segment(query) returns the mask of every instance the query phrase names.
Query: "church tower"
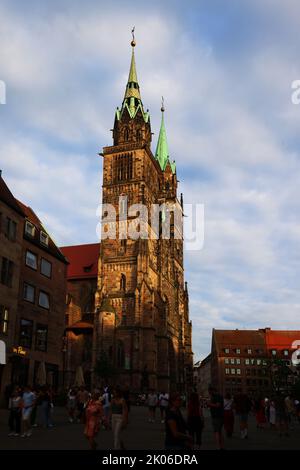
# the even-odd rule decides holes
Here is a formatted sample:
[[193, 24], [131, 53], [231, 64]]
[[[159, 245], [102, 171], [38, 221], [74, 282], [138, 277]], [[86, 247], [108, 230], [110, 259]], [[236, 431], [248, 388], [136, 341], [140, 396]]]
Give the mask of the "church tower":
[[[130, 70], [122, 106], [116, 110], [113, 131], [113, 145], [103, 149], [103, 195], [102, 236], [100, 250], [94, 333], [94, 365], [104, 355], [115, 371], [115, 376], [109, 381], [114, 381], [136, 392], [153, 388], [158, 391], [185, 390], [191, 386], [192, 370], [191, 323], [189, 319], [187, 287], [184, 278], [182, 237], [176, 235], [180, 228], [170, 207], [175, 207], [182, 217], [182, 205], [177, 198], [177, 179], [175, 162], [170, 160], [164, 120], [165, 109], [163, 103], [160, 132], [154, 156], [151, 150], [152, 135], [149, 111], [144, 109], [135, 64], [135, 40], [133, 36]], [[153, 228], [151, 216], [154, 207], [160, 206], [157, 229]], [[170, 221], [170, 235], [167, 239], [163, 237], [163, 225], [166, 220]], [[145, 211], [135, 205], [142, 204]]]

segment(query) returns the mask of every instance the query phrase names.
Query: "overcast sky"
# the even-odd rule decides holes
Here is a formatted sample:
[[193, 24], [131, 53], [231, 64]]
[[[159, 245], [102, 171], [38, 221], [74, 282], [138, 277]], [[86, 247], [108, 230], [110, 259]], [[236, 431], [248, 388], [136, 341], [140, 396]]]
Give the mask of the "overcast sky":
[[0, 105], [0, 168], [14, 195], [35, 210], [59, 245], [96, 242], [96, 210], [100, 201], [102, 178], [102, 161], [97, 155], [104, 145], [110, 145], [115, 108], [122, 103], [130, 61], [130, 29], [136, 27], [136, 64], [144, 107], [150, 110], [154, 152], [159, 129], [161, 95], [165, 97], [165, 120], [171, 157], [176, 160], [180, 192], [184, 192], [185, 202], [205, 204], [205, 239], [202, 251], [185, 253], [186, 278], [189, 284], [191, 318], [193, 322], [193, 347], [196, 360], [210, 353], [211, 328], [258, 328], [263, 327], [300, 329], [300, 107], [291, 103], [291, 83], [300, 77], [300, 8], [298, 0], [263, 0], [115, 1], [34, 1], [0, 0], [0, 77], [7, 85], [7, 105]]

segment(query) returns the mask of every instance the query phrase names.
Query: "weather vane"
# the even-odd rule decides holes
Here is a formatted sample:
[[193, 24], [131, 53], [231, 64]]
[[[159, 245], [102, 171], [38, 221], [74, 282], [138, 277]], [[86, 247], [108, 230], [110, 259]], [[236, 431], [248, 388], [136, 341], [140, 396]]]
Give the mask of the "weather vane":
[[136, 44], [134, 32], [135, 32], [135, 26], [134, 26], [131, 32], [132, 33], [132, 37], [131, 46], [134, 47], [135, 47]]
[[164, 98], [162, 95], [161, 108], [161, 112], [164, 112], [165, 111], [164, 102]]

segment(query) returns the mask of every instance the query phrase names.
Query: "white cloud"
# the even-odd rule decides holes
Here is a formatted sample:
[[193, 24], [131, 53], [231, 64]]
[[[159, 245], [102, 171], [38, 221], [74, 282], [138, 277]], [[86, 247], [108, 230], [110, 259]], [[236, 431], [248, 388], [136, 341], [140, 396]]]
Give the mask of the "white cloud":
[[[205, 242], [203, 251], [186, 255], [196, 356], [209, 351], [211, 327], [227, 328], [271, 326], [299, 328], [299, 298], [297, 281], [300, 271], [300, 211], [299, 108], [290, 103], [290, 81], [298, 78], [298, 43], [299, 19], [295, 13], [296, 1], [255, 1], [247, 3], [263, 22], [273, 41], [262, 41], [259, 48], [229, 59], [218, 54], [218, 41], [213, 46], [208, 38], [186, 29], [178, 9], [174, 8], [167, 17], [156, 5], [143, 5], [138, 9], [124, 5], [103, 8], [101, 3], [86, 9], [76, 4], [71, 10], [49, 9], [48, 16], [23, 15], [8, 4], [0, 6], [0, 16], [5, 19], [0, 32], [1, 76], [7, 83], [9, 104], [2, 108], [4, 125], [1, 131], [0, 163], [14, 194], [35, 208], [60, 244], [95, 241], [96, 207], [100, 198], [101, 178], [101, 160], [95, 156], [102, 146], [110, 143], [115, 108], [122, 101], [130, 59], [130, 28], [136, 23], [136, 61], [144, 106], [150, 109], [155, 145], [159, 127], [161, 94], [165, 96], [166, 109], [165, 118], [171, 156], [176, 159], [181, 190], [185, 192], [185, 201], [205, 203]], [[286, 35], [278, 36], [268, 20], [268, 14]]]

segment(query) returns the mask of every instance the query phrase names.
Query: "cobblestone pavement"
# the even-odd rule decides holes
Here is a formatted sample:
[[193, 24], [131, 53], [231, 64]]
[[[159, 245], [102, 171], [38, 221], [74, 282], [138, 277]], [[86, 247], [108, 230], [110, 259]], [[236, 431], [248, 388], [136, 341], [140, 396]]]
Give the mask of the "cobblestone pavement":
[[[15, 450], [40, 450], [44, 449], [53, 450], [87, 450], [88, 446], [83, 434], [83, 424], [69, 424], [65, 408], [54, 408], [53, 422], [55, 427], [48, 429], [39, 426], [33, 429], [32, 436], [28, 438], [14, 437], [9, 437], [7, 424], [8, 420], [8, 411], [0, 409], [0, 449]], [[278, 432], [272, 429], [257, 430], [254, 417], [250, 415], [249, 426], [249, 439], [241, 440], [239, 436], [237, 419], [235, 423], [235, 431], [233, 437], [225, 440], [225, 449], [240, 450], [251, 450], [260, 449], [275, 450], [300, 449], [300, 424], [295, 421], [288, 437], [279, 437]], [[132, 407], [128, 428], [124, 432], [124, 441], [127, 449], [155, 450], [164, 449], [164, 426], [159, 420], [157, 414], [157, 421], [153, 423], [148, 423], [147, 408], [143, 407]], [[215, 449], [214, 439], [211, 427], [209, 414], [206, 412], [202, 449], [207, 450]], [[112, 432], [100, 429], [97, 439], [100, 450], [112, 449]]]

